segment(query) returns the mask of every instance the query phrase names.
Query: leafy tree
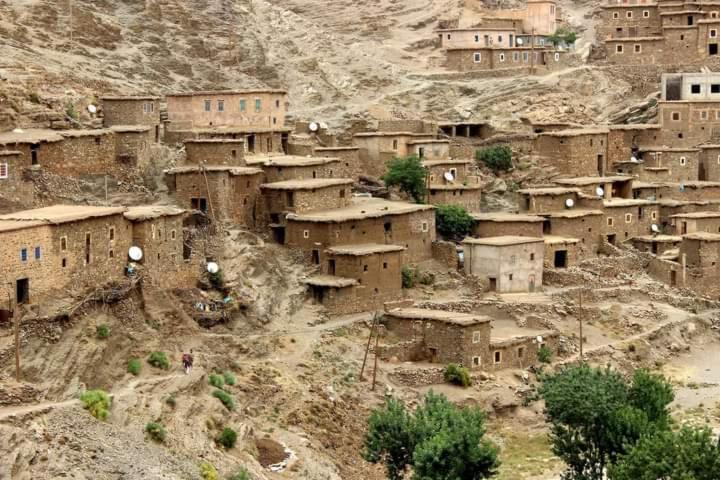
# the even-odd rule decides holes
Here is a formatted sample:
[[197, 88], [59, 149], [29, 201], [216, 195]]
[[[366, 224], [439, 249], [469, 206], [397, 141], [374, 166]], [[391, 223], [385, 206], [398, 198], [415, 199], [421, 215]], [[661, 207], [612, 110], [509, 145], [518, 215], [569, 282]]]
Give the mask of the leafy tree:
[[714, 439], [711, 431], [707, 428], [686, 427], [677, 432], [669, 430], [661, 431], [653, 435], [644, 436], [629, 453], [619, 458], [617, 464], [610, 468], [609, 475], [610, 480], [655, 480], [659, 479], [684, 480], [714, 480], [720, 478], [720, 444], [718, 439]]
[[512, 166], [512, 151], [510, 147], [506, 145], [497, 145], [476, 151], [476, 160], [482, 163], [495, 172], [511, 170]]
[[551, 426], [551, 437], [554, 453], [564, 460], [568, 468], [563, 478], [567, 480], [602, 480], [606, 467], [613, 464], [618, 456], [626, 454], [643, 435], [666, 429], [669, 423], [667, 406], [673, 399], [672, 391], [663, 377], [640, 370], [636, 372], [630, 384], [619, 373], [608, 369], [595, 369], [584, 364], [564, 369], [556, 374], [545, 377], [540, 392], [546, 403], [546, 416]]
[[537, 356], [539, 361], [542, 363], [550, 363], [552, 359], [553, 353], [552, 349], [547, 346], [548, 345], [542, 345], [538, 350]]
[[577, 34], [574, 32], [565, 28], [561, 27], [552, 34], [547, 37], [552, 44], [556, 46], [562, 43], [569, 45], [571, 45], [575, 43], [577, 39]]
[[411, 196], [416, 203], [422, 203], [426, 193], [426, 179], [427, 171], [418, 156], [412, 155], [411, 156], [393, 159], [387, 163], [387, 173], [381, 178], [388, 187], [398, 186], [400, 190]]
[[499, 465], [497, 448], [485, 439], [484, 414], [479, 408], [459, 408], [442, 396], [430, 392], [415, 412], [408, 412], [404, 404], [392, 398], [387, 400], [384, 407], [373, 412], [369, 421], [369, 431], [365, 440], [365, 459], [373, 463], [384, 462], [390, 480], [401, 480], [408, 467], [413, 468], [413, 480], [478, 480], [494, 476]]
[[436, 205], [436, 224], [438, 232], [445, 238], [459, 240], [468, 235], [471, 230], [474, 223], [473, 217], [468, 213], [464, 207], [457, 205]]

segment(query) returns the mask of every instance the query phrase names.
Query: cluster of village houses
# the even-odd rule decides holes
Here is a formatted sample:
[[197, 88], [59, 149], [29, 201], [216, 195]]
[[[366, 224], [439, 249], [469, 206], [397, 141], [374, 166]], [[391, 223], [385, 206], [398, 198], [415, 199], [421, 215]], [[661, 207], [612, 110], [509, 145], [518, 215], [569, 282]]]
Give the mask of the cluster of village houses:
[[[175, 205], [112, 206], [58, 205], [0, 215], [0, 296], [15, 304], [39, 302], [68, 287], [90, 286], [141, 274], [145, 283], [161, 288], [193, 287], [209, 260], [193, 244], [188, 227], [199, 216], [214, 224], [237, 226], [267, 233], [275, 242], [301, 252], [314, 272], [305, 279], [309, 298], [335, 315], [386, 309], [386, 325], [401, 341], [385, 347], [386, 356], [442, 362], [456, 361], [473, 368], [492, 369], [533, 364], [541, 347], [556, 348], [558, 333], [529, 328], [521, 334], [499, 327], [491, 317], [416, 308], [402, 303], [402, 266], [434, 259], [456, 270], [461, 262], [455, 245], [437, 240], [434, 204], [461, 204], [476, 220], [471, 235], [462, 242], [462, 267], [468, 275], [479, 277], [491, 292], [533, 292], [542, 288], [544, 268], [565, 268], [597, 255], [607, 244], [627, 243], [653, 255], [649, 273], [667, 283], [714, 296], [720, 251], [720, 144], [714, 142], [720, 117], [720, 101], [713, 96], [720, 74], [665, 74], [658, 124], [593, 126], [534, 124], [530, 148], [540, 166], [556, 173], [551, 183], [518, 190], [519, 208], [514, 212], [482, 212], [481, 186], [472, 154], [491, 133], [485, 124], [397, 120], [380, 121], [376, 131], [355, 133], [352, 145], [343, 145], [319, 123], [296, 122], [293, 128], [286, 125], [287, 93], [281, 90], [257, 90], [198, 92], [166, 96], [167, 118], [161, 121], [159, 97], [104, 97], [102, 107], [105, 129], [72, 131], [34, 130], [0, 133], [0, 194], [8, 200], [33, 204], [32, 171], [47, 171], [66, 176], [118, 175], [152, 162], [148, 147], [156, 141], [185, 146], [184, 162], [164, 172]], [[426, 169], [428, 204], [392, 201], [352, 191], [359, 175], [382, 176], [390, 159], [418, 155]]]

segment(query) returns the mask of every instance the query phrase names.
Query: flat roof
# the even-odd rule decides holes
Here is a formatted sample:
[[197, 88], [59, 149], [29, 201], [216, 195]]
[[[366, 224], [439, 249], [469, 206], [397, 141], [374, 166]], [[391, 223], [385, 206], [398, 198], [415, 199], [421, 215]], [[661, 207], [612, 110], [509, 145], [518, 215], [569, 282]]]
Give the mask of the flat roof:
[[398, 215], [435, 209], [433, 205], [418, 204], [396, 201], [390, 201], [378, 198], [365, 198], [359, 197], [352, 200], [353, 204], [347, 207], [303, 214], [287, 214], [287, 220], [322, 223], [330, 223], [364, 219], [367, 218], [377, 218], [389, 215]]
[[673, 243], [682, 241], [682, 236], [668, 235], [664, 235], [661, 234], [657, 235], [648, 235], [636, 236], [631, 239], [634, 241], [638, 241], [644, 243], [655, 243], [653, 242], [662, 243]]
[[142, 133], [150, 131], [151, 127], [144, 125], [115, 125], [110, 127], [110, 130], [117, 133]]
[[673, 147], [661, 146], [647, 146], [645, 147], [640, 147], [638, 151], [645, 152], [656, 152], [654, 151], [663, 152], [696, 152], [700, 151], [700, 148], [696, 148], [692, 147], [688, 148]]
[[59, 142], [66, 138], [72, 138], [86, 136], [106, 135], [113, 132], [109, 129], [68, 130], [34, 129], [28, 129], [26, 130], [4, 132], [0, 133], [0, 144], [34, 143], [47, 142]]
[[131, 221], [144, 221], [169, 216], [176, 216], [184, 214], [185, 210], [173, 206], [165, 205], [146, 205], [142, 206], [138, 206], [128, 207], [127, 211], [123, 214], [125, 218]]
[[710, 205], [713, 203], [720, 203], [720, 199], [712, 202], [707, 200], [680, 200], [674, 199], [664, 198], [656, 200], [656, 203], [662, 206], [671, 207], [675, 207], [687, 205]]
[[675, 214], [670, 216], [670, 218], [691, 218], [695, 219], [710, 218], [720, 218], [720, 212], [716, 211], [701, 211], [699, 212], [691, 212]]
[[570, 193], [580, 193], [580, 190], [576, 188], [558, 187], [540, 187], [536, 188], [532, 188], [520, 189], [516, 191], [521, 194], [534, 195], [564, 195]]
[[304, 280], [303, 283], [314, 286], [325, 287], [344, 288], [354, 286], [359, 284], [357, 280], [348, 278], [330, 275], [318, 274], [319, 275], [314, 275]]
[[109, 95], [100, 97], [100, 100], [105, 101], [133, 101], [154, 100], [158, 100], [162, 97], [157, 96], [147, 95], [130, 95], [126, 96], [118, 95]]
[[418, 308], [396, 308], [385, 312], [389, 315], [399, 318], [413, 320], [431, 320], [462, 326], [468, 326], [492, 322], [491, 318], [487, 316], [438, 310], [434, 310]]
[[[273, 133], [288, 133], [292, 131], [292, 128], [288, 127], [264, 127], [242, 126], [228, 126], [226, 127], [211, 127], [183, 129], [184, 128], [178, 129], [169, 128], [168, 131], [172, 133], [208, 134], [224, 135], [231, 134]], [[170, 127], [172, 127], [172, 123], [170, 123]]]
[[[440, 32], [444, 33], [449, 32], [486, 31], [505, 31], [515, 33], [515, 28], [511, 27], [500, 27], [496, 28], [488, 27], [468, 27], [464, 28], [437, 29], [436, 28], [435, 32]], [[513, 20], [515, 19], [508, 18], [505, 20]], [[520, 21], [519, 19], [514, 21]]]
[[209, 172], [227, 172], [232, 175], [252, 175], [265, 173], [261, 169], [249, 167], [226, 166], [210, 165], [212, 166], [196, 165], [191, 165], [187, 166], [175, 167], [170, 169], [164, 170], [164, 173], [170, 175], [193, 173], [199, 173], [204, 171]]
[[322, 165], [341, 161], [338, 157], [317, 157], [305, 156], [283, 155], [276, 156], [249, 156], [245, 157], [246, 164], [255, 165], [285, 167], [309, 166]]
[[649, 205], [655, 205], [656, 202], [648, 200], [638, 199], [612, 198], [612, 199], [603, 201], [603, 205], [605, 208], [624, 207], [640, 206]]
[[308, 190], [346, 185], [351, 185], [355, 182], [351, 179], [343, 178], [336, 179], [332, 178], [317, 178], [311, 179], [288, 180], [270, 183], [261, 184], [260, 187], [264, 189], [277, 190]]
[[449, 159], [444, 159], [440, 160], [426, 160], [422, 161], [422, 165], [428, 167], [447, 165], [466, 165], [474, 162], [471, 160]]
[[543, 242], [543, 239], [538, 237], [519, 236], [511, 235], [507, 235], [503, 236], [499, 236], [479, 238], [467, 237], [463, 240], [463, 243], [475, 244], [479, 245], [498, 246], [520, 245], [521, 244]]
[[634, 181], [632, 187], [633, 190], [637, 189], [652, 188], [665, 188], [671, 186], [664, 182], [654, 182]]
[[404, 131], [405, 132], [376, 131], [378, 132], [360, 132], [353, 135], [355, 137], [374, 137], [378, 136], [382, 137], [387, 136], [400, 136], [423, 137], [434, 137], [434, 134], [430, 133], [416, 133]]
[[360, 244], [330, 247], [325, 250], [328, 252], [337, 255], [342, 255], [361, 256], [379, 253], [387, 253], [404, 251], [405, 247], [397, 245], [387, 244], [367, 243], [369, 244]]
[[211, 144], [218, 143], [245, 143], [245, 140], [242, 138], [237, 139], [217, 138], [210, 138], [206, 139], [200, 138], [198, 139], [190, 139], [184, 140], [183, 144], [192, 143], [207, 143]]
[[702, 232], [696, 232], [688, 234], [682, 236], [683, 239], [706, 241], [715, 242], [720, 242], [720, 234], [716, 233]]
[[618, 124], [614, 125], [609, 125], [606, 127], [610, 130], [648, 130], [659, 129], [661, 128], [660, 124]]
[[23, 152], [12, 150], [0, 150], [0, 156], [12, 156], [21, 155], [22, 153]]
[[0, 231], [5, 231], [16, 230], [43, 225], [56, 225], [66, 223], [101, 217], [123, 214], [127, 209], [123, 207], [60, 205], [54, 205], [52, 206], [30, 210], [15, 212], [4, 215], [0, 215]]
[[359, 150], [360, 147], [356, 146], [338, 146], [336, 147], [315, 147], [314, 151], [346, 151]]
[[567, 210], [561, 210], [542, 213], [542, 215], [547, 217], [554, 218], [577, 218], [586, 216], [597, 215], [601, 215], [604, 213], [600, 210], [586, 209], [569, 209]]
[[450, 183], [446, 184], [430, 184], [428, 187], [429, 190], [481, 190], [481, 184], [470, 185], [466, 185], [459, 183]]
[[449, 144], [451, 140], [445, 139], [419, 139], [421, 140], [416, 140], [408, 141], [407, 143], [408, 145], [425, 144]]
[[[665, 37], [659, 36], [649, 36], [647, 37], [636, 37], [614, 38], [609, 38], [604, 41], [609, 42], [622, 42], [624, 43], [631, 42], [658, 41], [663, 41]], [[662, 27], [665, 28], [667, 27]]]
[[557, 179], [553, 180], [555, 183], [563, 185], [577, 185], [584, 186], [602, 183], [608, 183], [626, 181], [630, 181], [635, 178], [632, 176], [623, 176], [617, 175], [619, 176], [578, 177]]
[[585, 128], [576, 128], [560, 130], [555, 131], [543, 132], [537, 135], [543, 136], [562, 137], [578, 136], [587, 135], [607, 134], [610, 130], [606, 127], [587, 127]]
[[262, 88], [257, 88], [255, 89], [226, 90], [206, 91], [184, 92], [170, 94], [166, 94], [166, 98], [177, 97], [207, 96], [218, 95], [238, 95], [257, 94], [268, 93], [287, 94], [287, 90], [282, 89]]
[[504, 212], [484, 213], [474, 213], [470, 212], [470, 216], [477, 221], [485, 221], [502, 223], [507, 222], [543, 222], [545, 219], [541, 216], [526, 214], [520, 214]]
[[579, 243], [581, 239], [571, 237], [567, 237], [554, 235], [543, 235], [543, 240], [546, 245], [554, 245], [571, 243], [572, 244]]

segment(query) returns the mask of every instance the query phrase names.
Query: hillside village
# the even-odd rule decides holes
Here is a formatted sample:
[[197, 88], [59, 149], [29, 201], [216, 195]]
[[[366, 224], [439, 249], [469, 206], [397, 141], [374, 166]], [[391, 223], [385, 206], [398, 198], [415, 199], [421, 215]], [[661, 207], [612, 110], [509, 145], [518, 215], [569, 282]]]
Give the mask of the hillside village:
[[[397, 83], [427, 79], [434, 87], [407, 87], [424, 102], [386, 96], [357, 113], [357, 98], [334, 97], [321, 107], [309, 107], [306, 85], [259, 80], [203, 81], [193, 87], [159, 83], [155, 86], [86, 82], [87, 93], [65, 103], [33, 92], [18, 100], [26, 81], [0, 61], [0, 324], [0, 450], [0, 479], [83, 478], [388, 479], [383, 463], [366, 455], [368, 420], [391, 397], [419, 410], [428, 391], [440, 393], [456, 406], [483, 410], [487, 438], [499, 449], [496, 479], [558, 479], [569, 468], [551, 444], [550, 408], [541, 394], [547, 375], [580, 365], [609, 367], [630, 379], [637, 368], [659, 373], [675, 390], [666, 410], [676, 424], [720, 428], [720, 371], [713, 360], [720, 351], [720, 73], [715, 67], [718, 15], [712, 2], [614, 0], [588, 7], [590, 22], [577, 29], [578, 6], [554, 0], [529, 0], [501, 8], [470, 1], [458, 12], [432, 4], [428, 18], [404, 27], [428, 61]], [[608, 97], [568, 100], [579, 82], [618, 73], [614, 103]], [[460, 93], [433, 104], [432, 88], [459, 87]], [[552, 115], [524, 109], [547, 101]], [[331, 107], [341, 113], [333, 122], [321, 120]], [[251, 14], [270, 15], [264, 1]], [[95, 411], [88, 392], [106, 406]], [[94, 16], [95, 9], [79, 4], [79, 11]], [[530, 97], [513, 96], [524, 84]], [[606, 107], [591, 112], [593, 101]]]

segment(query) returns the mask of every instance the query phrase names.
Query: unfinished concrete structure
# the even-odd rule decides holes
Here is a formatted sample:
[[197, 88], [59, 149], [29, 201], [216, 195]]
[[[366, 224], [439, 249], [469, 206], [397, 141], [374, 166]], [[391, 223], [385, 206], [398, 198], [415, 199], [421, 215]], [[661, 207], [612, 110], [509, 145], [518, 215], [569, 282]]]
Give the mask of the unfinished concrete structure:
[[481, 238], [467, 238], [463, 241], [464, 251], [464, 266], [466, 274], [474, 275], [487, 280], [490, 290], [502, 293], [519, 292], [532, 292], [542, 287], [542, 278], [544, 255], [544, 243], [542, 238], [515, 236], [501, 236]]

